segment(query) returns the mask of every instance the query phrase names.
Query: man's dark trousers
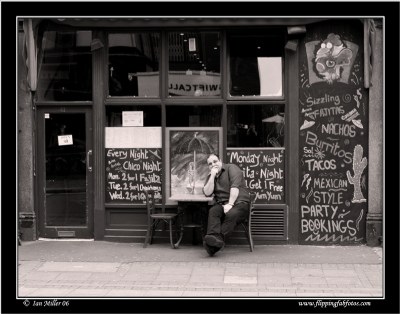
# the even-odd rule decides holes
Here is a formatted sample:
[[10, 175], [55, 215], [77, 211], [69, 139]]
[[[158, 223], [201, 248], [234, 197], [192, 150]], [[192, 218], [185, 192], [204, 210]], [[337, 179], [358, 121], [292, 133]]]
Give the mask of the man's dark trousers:
[[[243, 221], [248, 217], [249, 211], [249, 204], [244, 202], [235, 205], [229, 210], [227, 214], [224, 213], [223, 206], [219, 204], [216, 204], [210, 208], [208, 218], [207, 234], [222, 234], [225, 238], [232, 233], [235, 228], [237, 224]], [[221, 219], [223, 220], [221, 225]]]

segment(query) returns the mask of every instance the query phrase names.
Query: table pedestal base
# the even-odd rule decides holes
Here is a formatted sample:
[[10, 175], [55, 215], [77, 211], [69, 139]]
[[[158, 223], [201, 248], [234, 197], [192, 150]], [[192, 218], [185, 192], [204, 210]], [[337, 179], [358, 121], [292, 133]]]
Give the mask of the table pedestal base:
[[[196, 229], [200, 227], [201, 237], [203, 242], [206, 232], [207, 216], [205, 208], [206, 204], [204, 202], [184, 201], [178, 201], [178, 212], [180, 223], [180, 235], [178, 241], [174, 244], [176, 249], [178, 248], [183, 238], [185, 228], [192, 228], [193, 239], [192, 240], [192, 244], [195, 245], [197, 244], [196, 237]], [[189, 222], [185, 223], [184, 219], [186, 214], [190, 211], [190, 217]]]

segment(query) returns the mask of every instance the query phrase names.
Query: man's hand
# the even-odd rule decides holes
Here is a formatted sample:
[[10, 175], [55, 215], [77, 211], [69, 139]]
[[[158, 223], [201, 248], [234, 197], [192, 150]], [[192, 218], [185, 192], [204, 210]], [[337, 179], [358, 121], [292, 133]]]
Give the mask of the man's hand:
[[217, 166], [215, 166], [211, 169], [210, 174], [215, 177], [217, 174], [219, 170]]
[[226, 205], [223, 205], [224, 212], [225, 214], [229, 212], [229, 211], [233, 206], [229, 204], [224, 204]]

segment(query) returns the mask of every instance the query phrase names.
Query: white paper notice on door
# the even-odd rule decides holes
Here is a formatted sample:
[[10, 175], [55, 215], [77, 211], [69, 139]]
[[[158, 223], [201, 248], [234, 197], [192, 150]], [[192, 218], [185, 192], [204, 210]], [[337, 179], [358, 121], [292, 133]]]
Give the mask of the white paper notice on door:
[[58, 138], [58, 145], [60, 146], [69, 145], [73, 145], [73, 139], [72, 135], [59, 135]]
[[195, 38], [189, 38], [189, 51], [191, 52], [196, 51], [196, 42]]
[[125, 126], [143, 126], [143, 111], [123, 111], [122, 114], [122, 125]]

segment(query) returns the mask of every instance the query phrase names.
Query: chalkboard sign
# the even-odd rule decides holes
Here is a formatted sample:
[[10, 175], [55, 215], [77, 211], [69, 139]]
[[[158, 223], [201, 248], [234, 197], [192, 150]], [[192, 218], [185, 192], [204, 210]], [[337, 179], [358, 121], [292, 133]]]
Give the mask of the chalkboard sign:
[[144, 204], [146, 197], [145, 191], [150, 190], [155, 191], [155, 198], [156, 202], [161, 202], [161, 189], [162, 183], [161, 179], [162, 171], [161, 148], [133, 148], [129, 149], [125, 148], [107, 148], [105, 160], [106, 164], [106, 203], [117, 203]]
[[255, 204], [281, 204], [285, 203], [284, 184], [284, 160], [285, 150], [282, 148], [228, 148], [227, 153], [227, 163], [237, 164], [242, 169], [247, 187], [256, 194]]
[[348, 26], [337, 22], [326, 26], [326, 33], [323, 24], [310, 29], [300, 52], [302, 63], [300, 74], [300, 129], [299, 133], [300, 189], [300, 229], [299, 242], [305, 244], [325, 244], [332, 243], [339, 244], [365, 242], [365, 220], [367, 211], [368, 129], [368, 97], [363, 85], [363, 63], [362, 26], [356, 25]]

